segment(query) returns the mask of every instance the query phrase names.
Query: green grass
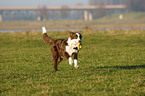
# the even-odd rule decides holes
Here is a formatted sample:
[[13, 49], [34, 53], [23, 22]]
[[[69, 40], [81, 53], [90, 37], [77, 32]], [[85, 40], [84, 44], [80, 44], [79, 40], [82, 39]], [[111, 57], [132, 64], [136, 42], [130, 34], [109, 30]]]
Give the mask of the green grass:
[[[83, 45], [79, 55], [79, 63], [80, 69], [76, 69], [68, 64], [68, 60], [63, 60], [58, 67], [58, 72], [53, 71], [53, 62], [51, 56], [50, 46], [46, 46], [43, 42], [41, 32], [32, 32], [10, 33], [0, 33], [0, 95], [3, 96], [19, 96], [23, 95], [30, 96], [30, 95], [35, 96], [39, 95], [41, 96], [45, 95], [54, 96], [112, 96], [145, 96], [145, 31], [134, 30], [132, 31], [82, 31], [83, 39]], [[66, 38], [69, 36], [67, 32], [48, 32], [49, 36], [56, 39], [61, 38]]]

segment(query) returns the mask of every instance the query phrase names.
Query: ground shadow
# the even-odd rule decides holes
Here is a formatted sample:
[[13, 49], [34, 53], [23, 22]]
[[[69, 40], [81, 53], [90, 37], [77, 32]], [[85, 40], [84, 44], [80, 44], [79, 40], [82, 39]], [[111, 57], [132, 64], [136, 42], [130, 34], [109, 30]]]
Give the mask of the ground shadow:
[[141, 68], [145, 68], [145, 64], [141, 65], [137, 65], [127, 66], [107, 66], [101, 67], [97, 67], [97, 69], [102, 69], [109, 68], [122, 69], [132, 69]]

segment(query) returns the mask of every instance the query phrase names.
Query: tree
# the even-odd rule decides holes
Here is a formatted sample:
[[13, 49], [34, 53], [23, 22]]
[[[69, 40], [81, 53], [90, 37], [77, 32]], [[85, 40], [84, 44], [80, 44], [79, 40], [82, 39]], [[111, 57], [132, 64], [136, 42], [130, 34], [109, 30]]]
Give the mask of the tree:
[[39, 16], [40, 16], [42, 20], [47, 20], [48, 15], [47, 8], [46, 6], [42, 6], [44, 7], [40, 7], [39, 10]]
[[94, 11], [95, 18], [97, 18], [105, 16], [106, 12], [106, 10], [104, 6], [104, 2], [99, 2], [100, 6], [99, 4], [99, 8], [96, 8]]
[[62, 6], [61, 9], [61, 17], [62, 19], [67, 18], [68, 14], [68, 7], [66, 6]]
[[130, 11], [134, 11], [138, 12], [141, 11], [145, 11], [145, 0], [127, 0], [126, 6], [127, 4], [127, 10]]

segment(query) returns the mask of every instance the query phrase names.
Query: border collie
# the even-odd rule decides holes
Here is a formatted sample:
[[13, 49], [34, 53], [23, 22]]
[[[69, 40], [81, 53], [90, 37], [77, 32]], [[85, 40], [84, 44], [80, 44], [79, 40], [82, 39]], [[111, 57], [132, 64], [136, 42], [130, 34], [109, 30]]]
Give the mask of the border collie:
[[[55, 40], [48, 36], [46, 32], [47, 31], [45, 27], [42, 27], [43, 37], [44, 42], [49, 45], [51, 45], [51, 53], [52, 53], [51, 55], [54, 62], [54, 70], [57, 71], [57, 65], [61, 62], [63, 58], [68, 60], [70, 65], [72, 65], [73, 64], [73, 60], [74, 58], [74, 66], [77, 70], [79, 68], [78, 63], [78, 53], [81, 47], [81, 43], [82, 35], [79, 33], [69, 32], [70, 36], [68, 39], [59, 39]], [[73, 56], [73, 59], [72, 58]]]

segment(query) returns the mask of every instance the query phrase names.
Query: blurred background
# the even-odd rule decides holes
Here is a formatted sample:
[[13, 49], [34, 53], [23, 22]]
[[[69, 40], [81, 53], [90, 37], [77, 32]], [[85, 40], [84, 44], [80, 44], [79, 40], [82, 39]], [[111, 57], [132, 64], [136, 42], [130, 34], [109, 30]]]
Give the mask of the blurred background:
[[145, 0], [75, 0], [71, 1], [65, 0], [0, 0], [0, 31], [3, 32], [13, 30], [37, 30], [41, 29], [41, 26], [47, 26], [48, 29], [53, 30], [67, 30], [65, 29], [76, 30], [88, 29], [95, 30], [107, 30], [111, 29], [116, 30], [120, 29], [123, 30], [138, 29], [145, 30]]

